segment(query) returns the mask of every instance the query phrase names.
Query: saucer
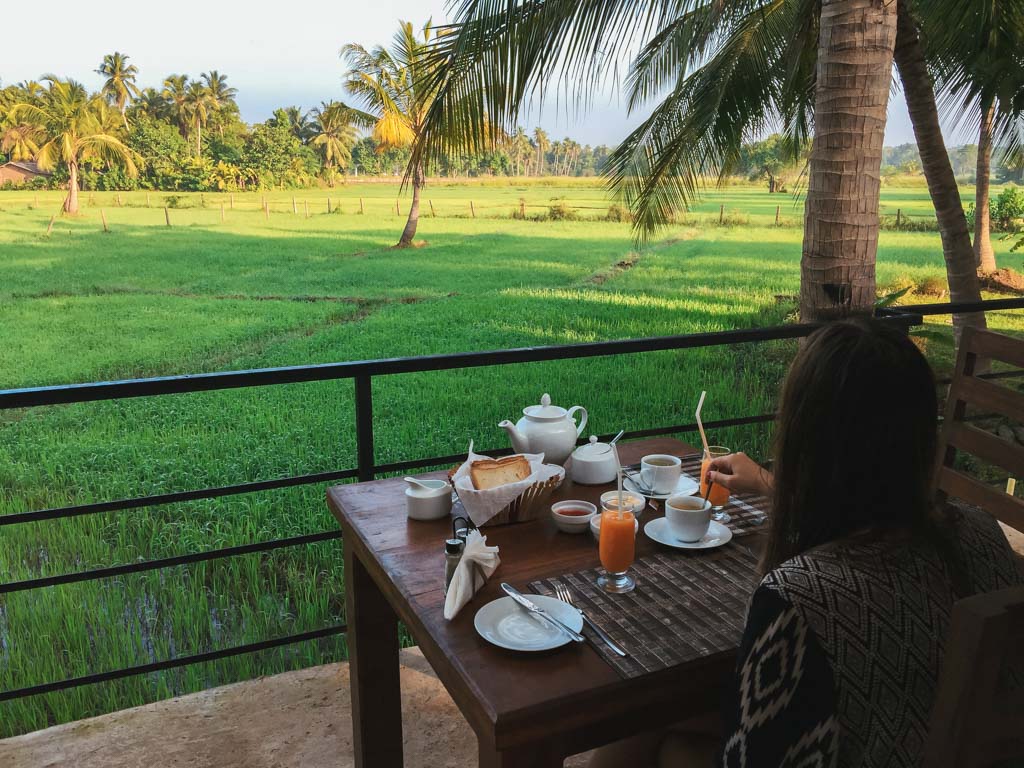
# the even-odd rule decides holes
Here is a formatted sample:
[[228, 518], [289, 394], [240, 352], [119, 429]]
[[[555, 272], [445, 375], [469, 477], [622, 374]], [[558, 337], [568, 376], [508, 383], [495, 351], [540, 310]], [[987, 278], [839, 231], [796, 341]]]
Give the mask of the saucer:
[[626, 476], [623, 480], [623, 488], [633, 493], [639, 494], [649, 499], [660, 500], [665, 500], [676, 495], [691, 495], [699, 489], [699, 483], [689, 476], [682, 473], [675, 489], [672, 492], [664, 494], [655, 494], [650, 492], [646, 492], [635, 482], [630, 478]]
[[694, 542], [686, 542], [675, 538], [670, 531], [667, 520], [663, 517], [648, 522], [644, 527], [645, 534], [651, 539], [663, 545], [675, 548], [696, 550], [711, 549], [721, 546], [729, 542], [733, 535], [731, 530], [726, 526], [713, 520], [709, 523], [709, 529], [703, 538]]
[[[501, 597], [479, 608], [474, 618], [474, 627], [479, 635], [493, 644], [510, 650], [530, 652], [545, 651], [560, 647], [573, 641], [568, 635], [544, 620], [534, 615], [515, 602], [511, 597]], [[529, 594], [525, 596], [550, 615], [577, 632], [582, 631], [583, 621], [580, 612], [563, 601], [547, 596]]]

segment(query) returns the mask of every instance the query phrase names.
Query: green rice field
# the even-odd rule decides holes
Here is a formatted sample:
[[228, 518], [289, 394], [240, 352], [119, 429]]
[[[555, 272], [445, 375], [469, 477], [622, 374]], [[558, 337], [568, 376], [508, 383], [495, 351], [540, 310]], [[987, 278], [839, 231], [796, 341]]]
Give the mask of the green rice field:
[[[629, 224], [607, 220], [610, 201], [601, 184], [504, 181], [430, 184], [424, 195], [417, 249], [394, 250], [409, 204], [396, 183], [354, 183], [331, 190], [229, 194], [83, 193], [80, 217], [59, 217], [61, 192], [0, 191], [0, 389], [137, 377], [616, 339], [762, 326], [791, 320], [799, 279], [802, 203], [793, 197], [743, 185], [710, 192], [692, 213], [641, 248], [633, 241]], [[352, 384], [343, 380], [0, 412], [0, 514], [348, 468], [356, 465]], [[252, 642], [344, 622], [343, 566], [339, 541], [123, 577], [0, 595], [0, 691]], [[549, 391], [557, 405], [586, 405], [596, 434], [688, 422], [701, 389], [707, 389], [706, 420], [770, 412], [794, 344], [779, 343], [383, 377], [374, 382], [377, 463], [407, 460], [506, 444], [498, 424]], [[0, 581], [9, 582], [334, 529], [320, 485], [0, 528]], [[345, 657], [344, 638], [339, 637], [0, 704], [0, 737], [250, 677]], [[880, 291], [941, 284], [945, 277], [938, 232], [883, 230], [877, 259]], [[883, 189], [882, 213], [928, 220], [932, 207], [923, 188]], [[713, 440], [763, 456], [771, 434], [765, 426], [720, 431]], [[951, 348], [947, 317], [916, 334], [939, 368], [948, 368]], [[999, 265], [1024, 271], [1024, 253], [994, 237]], [[990, 328], [1024, 332], [1024, 312], [991, 314]], [[551, 207], [574, 211], [579, 220], [551, 220]], [[904, 302], [942, 300], [935, 293], [910, 293]]]

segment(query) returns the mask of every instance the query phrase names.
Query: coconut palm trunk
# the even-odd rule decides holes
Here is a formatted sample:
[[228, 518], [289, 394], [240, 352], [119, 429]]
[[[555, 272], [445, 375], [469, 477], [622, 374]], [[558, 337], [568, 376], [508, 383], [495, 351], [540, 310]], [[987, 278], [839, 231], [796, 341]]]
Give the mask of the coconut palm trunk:
[[809, 164], [801, 271], [800, 311], [803, 322], [821, 321], [856, 313], [870, 313], [875, 300], [875, 263], [879, 226], [880, 169], [896, 32], [896, 3], [883, 0], [822, 0], [818, 49], [814, 139]]
[[997, 267], [990, 236], [990, 182], [992, 143], [992, 129], [995, 111], [994, 100], [988, 97], [982, 105], [982, 119], [979, 135], [976, 183], [974, 250], [977, 268], [982, 273], [990, 273], [995, 271]]
[[69, 214], [76, 215], [79, 213], [79, 170], [77, 162], [73, 161], [68, 163], [69, 172], [68, 193], [64, 206], [64, 211]]
[[414, 170], [412, 181], [412, 186], [413, 194], [407, 221], [397, 247], [411, 247], [418, 225], [421, 189], [424, 183], [425, 176], [422, 164], [417, 164]]
[[[905, 0], [901, 0], [901, 8], [898, 21], [898, 37], [894, 57], [901, 79], [929, 191], [936, 213], [943, 249], [951, 302], [972, 302], [981, 300], [975, 257], [957, 183], [949, 159], [940, 127], [932, 80], [927, 68], [915, 23]], [[985, 327], [985, 313], [955, 314], [953, 320], [957, 341], [964, 326]]]

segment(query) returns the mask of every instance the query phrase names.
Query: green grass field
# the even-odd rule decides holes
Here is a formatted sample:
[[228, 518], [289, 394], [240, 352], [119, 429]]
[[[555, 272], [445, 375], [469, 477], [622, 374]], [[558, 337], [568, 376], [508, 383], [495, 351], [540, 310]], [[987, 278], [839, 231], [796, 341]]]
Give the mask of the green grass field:
[[[366, 183], [310, 193], [292, 192], [268, 193], [269, 218], [258, 193], [228, 195], [181, 195], [165, 224], [165, 194], [113, 193], [83, 193], [83, 215], [47, 226], [60, 204], [60, 192], [0, 192], [0, 388], [720, 330], [783, 322], [798, 288], [802, 207], [791, 197], [742, 186], [710, 193], [688, 220], [639, 250], [627, 224], [602, 221], [609, 203], [600, 184], [491, 183], [429, 186], [416, 249], [393, 250], [409, 204], [395, 184]], [[333, 381], [0, 413], [0, 514], [351, 467], [355, 465], [352, 384]], [[344, 619], [341, 547], [336, 543], [0, 597], [0, 691], [312, 629]], [[558, 404], [587, 406], [595, 433], [687, 422], [701, 388], [709, 390], [706, 419], [769, 412], [793, 344], [777, 344], [388, 377], [374, 382], [378, 463], [463, 451], [471, 438], [479, 448], [506, 444], [497, 424], [548, 391]], [[0, 575], [12, 581], [332, 529], [320, 486], [0, 528]], [[344, 640], [338, 639], [0, 704], [0, 737], [242, 678], [344, 657]], [[882, 231], [877, 270], [882, 290], [944, 276], [938, 233]], [[930, 206], [924, 189], [885, 189], [882, 212], [927, 216]], [[750, 427], [715, 434], [715, 441], [763, 454], [768, 430]], [[582, 221], [512, 220], [523, 197], [531, 217], [558, 203], [581, 207]], [[950, 343], [942, 321], [919, 334], [939, 365], [948, 364]], [[1009, 254], [1009, 241], [995, 241], [1000, 264], [1022, 270], [1024, 253]], [[1024, 315], [1006, 313], [989, 318], [994, 328], [1024, 330]], [[717, 226], [721, 204], [731, 225]]]

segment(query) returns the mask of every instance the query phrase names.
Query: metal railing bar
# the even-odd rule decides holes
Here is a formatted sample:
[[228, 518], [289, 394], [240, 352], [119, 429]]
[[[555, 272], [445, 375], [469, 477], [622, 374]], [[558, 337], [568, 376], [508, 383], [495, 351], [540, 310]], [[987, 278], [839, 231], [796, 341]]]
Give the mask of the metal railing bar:
[[217, 498], [232, 495], [284, 488], [330, 481], [357, 478], [358, 472], [355, 468], [317, 473], [217, 487], [131, 498], [48, 509], [44, 510], [0, 515], [0, 527], [7, 525], [73, 517], [104, 512], [117, 511], [182, 502]]
[[239, 646], [130, 667], [32, 686], [0, 692], [0, 702], [32, 696], [144, 674], [261, 651], [281, 646], [299, 643], [345, 633], [348, 625], [342, 624], [311, 631], [247, 644]]
[[[238, 388], [423, 372], [672, 350], [677, 350], [798, 338], [807, 336], [818, 328], [820, 324], [794, 324], [788, 325], [636, 339], [437, 355], [207, 373], [140, 379], [38, 387], [0, 391], [0, 410], [160, 395], [190, 393]], [[910, 325], [920, 323], [920, 316], [907, 313], [886, 315], [885, 320]]]
[[898, 305], [888, 309], [926, 315], [966, 314], [971, 313], [1015, 309], [1024, 309], [1024, 298], [1011, 298], [1009, 299], [991, 299], [974, 302], [916, 304]]
[[4, 594], [58, 585], [90, 581], [202, 562], [247, 554], [263, 552], [333, 540], [341, 538], [341, 529], [332, 530], [286, 538], [235, 546], [171, 557], [136, 562], [121, 565], [0, 584], [0, 594]]

